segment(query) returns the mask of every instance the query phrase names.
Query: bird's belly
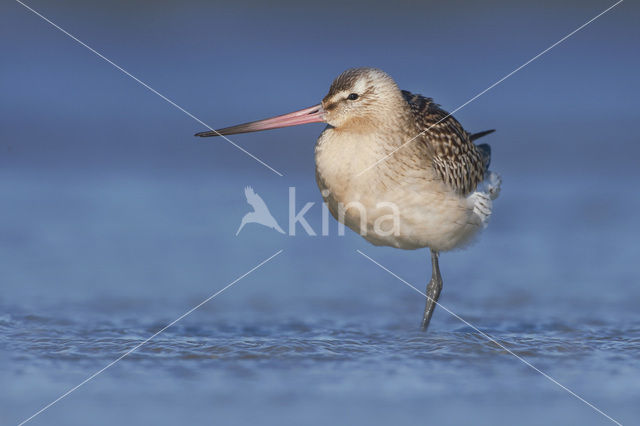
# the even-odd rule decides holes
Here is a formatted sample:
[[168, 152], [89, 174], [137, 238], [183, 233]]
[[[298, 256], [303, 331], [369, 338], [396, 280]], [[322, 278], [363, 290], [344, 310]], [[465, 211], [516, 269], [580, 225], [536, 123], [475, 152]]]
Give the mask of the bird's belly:
[[420, 185], [404, 185], [388, 191], [367, 191], [348, 190], [341, 193], [334, 192], [319, 179], [318, 182], [330, 211], [335, 218], [373, 244], [408, 249], [429, 247], [437, 251], [446, 251], [466, 245], [483, 226], [465, 198], [446, 190], [439, 189], [439, 184], [433, 182]]
[[404, 249], [413, 249], [428, 247], [438, 251], [444, 251], [463, 246], [483, 227], [482, 221], [473, 212], [473, 207], [465, 197], [459, 195], [443, 184], [428, 165], [400, 163], [393, 157], [383, 162], [377, 163], [386, 154], [375, 149], [385, 142], [373, 136], [346, 140], [333, 131], [325, 129], [316, 146], [316, 178], [324, 200], [334, 217], [375, 245], [391, 246]]

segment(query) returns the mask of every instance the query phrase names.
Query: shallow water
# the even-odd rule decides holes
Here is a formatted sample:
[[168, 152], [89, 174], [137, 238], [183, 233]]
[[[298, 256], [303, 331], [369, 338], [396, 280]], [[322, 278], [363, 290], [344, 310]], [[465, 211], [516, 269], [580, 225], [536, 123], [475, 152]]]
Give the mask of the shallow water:
[[[233, 140], [283, 173], [280, 178], [224, 141], [193, 139], [203, 127], [13, 2], [1, 3], [0, 46], [4, 56], [0, 76], [0, 424], [17, 424], [106, 366], [276, 252], [282, 253], [33, 419], [30, 425], [203, 424], [325, 425], [342, 424], [606, 425], [609, 420], [445, 311], [437, 308], [428, 334], [418, 332], [424, 298], [362, 256], [359, 249], [422, 291], [430, 274], [427, 252], [374, 248], [352, 232], [340, 237], [332, 219], [328, 236], [282, 235], [253, 223], [234, 236], [243, 215], [249, 211], [242, 189], [250, 184], [265, 201], [282, 227], [287, 229], [289, 187], [295, 187], [298, 211], [307, 201], [316, 203], [306, 216], [317, 233], [321, 228], [320, 196], [314, 182], [313, 144], [321, 125], [236, 136]], [[492, 167], [503, 175], [503, 188], [488, 230], [467, 250], [442, 254], [443, 305], [621, 423], [634, 424], [640, 416], [640, 277], [638, 239], [640, 228], [638, 109], [637, 3], [627, 1], [455, 114], [468, 131], [499, 130], [485, 140], [493, 146]], [[338, 72], [352, 66], [378, 66], [391, 74], [403, 88], [431, 96], [449, 112], [607, 7], [599, 1], [570, 2], [562, 5], [520, 2], [465, 3], [451, 2], [336, 3], [182, 2], [32, 2], [28, 3], [203, 120], [220, 127], [317, 104]]]
[[[176, 180], [104, 177], [37, 181], [17, 173], [4, 179], [3, 194], [13, 200], [5, 214], [12, 226], [2, 230], [14, 243], [3, 247], [5, 281], [0, 322], [3, 391], [0, 400], [3, 424], [19, 422], [108, 364], [278, 250], [285, 251], [34, 419], [32, 424], [182, 423], [186, 422], [324, 424], [329, 422], [383, 424], [425, 421], [484, 424], [528, 424], [555, 423], [608, 424], [605, 418], [439, 307], [427, 335], [417, 331], [424, 298], [355, 252], [358, 248], [422, 290], [429, 272], [426, 254], [371, 247], [352, 234], [325, 237], [285, 236], [254, 224], [235, 237], [236, 224], [246, 209], [241, 186], [212, 197], [203, 192], [199, 178]], [[630, 204], [624, 188], [608, 193], [606, 207], [619, 217], [615, 225], [607, 222], [611, 214], [580, 214], [583, 198], [575, 185], [566, 183], [554, 193], [542, 191], [519, 195], [506, 192], [489, 231], [470, 249], [441, 256], [445, 285], [441, 303], [617, 420], [630, 424], [638, 416], [640, 329], [637, 313], [637, 272], [630, 266], [636, 252], [608, 251], [616, 246], [630, 247], [639, 227], [625, 208]], [[256, 188], [272, 206], [274, 216], [281, 219], [286, 208], [287, 188], [258, 181]], [[548, 213], [527, 210], [528, 202], [559, 207]], [[313, 183], [300, 179], [300, 197], [313, 194]], [[515, 233], [510, 216], [528, 224]], [[554, 214], [554, 232], [539, 234], [551, 223], [547, 214]], [[232, 200], [224, 211], [217, 209], [219, 197]], [[319, 224], [320, 209], [309, 216], [310, 223]], [[54, 210], [65, 199], [73, 208]], [[219, 227], [205, 226], [213, 214]], [[580, 241], [566, 252], [565, 241]], [[37, 198], [39, 209], [27, 207]]]
[[[350, 419], [379, 425], [392, 421], [414, 422], [422, 418], [445, 422], [548, 424], [563, 416], [591, 424], [607, 424], [587, 407], [468, 328], [450, 324], [427, 335], [404, 329], [398, 324], [374, 327], [361, 324], [295, 319], [262, 323], [216, 320], [205, 326], [191, 320], [171, 328], [41, 416], [42, 423], [79, 423], [110, 424], [114, 422], [168, 424], [174, 421], [218, 421], [225, 424], [251, 419], [263, 423], [298, 422], [314, 424]], [[637, 413], [639, 324], [618, 328], [605, 325], [572, 325], [556, 322], [548, 324], [507, 323], [483, 328], [509, 348], [618, 419], [632, 423]], [[11, 379], [13, 395], [4, 397], [6, 413], [27, 412], [79, 381], [88, 373], [98, 370], [154, 332], [161, 324], [153, 323], [101, 321], [94, 324], [29, 315], [2, 320], [2, 328], [15, 369], [6, 379]]]

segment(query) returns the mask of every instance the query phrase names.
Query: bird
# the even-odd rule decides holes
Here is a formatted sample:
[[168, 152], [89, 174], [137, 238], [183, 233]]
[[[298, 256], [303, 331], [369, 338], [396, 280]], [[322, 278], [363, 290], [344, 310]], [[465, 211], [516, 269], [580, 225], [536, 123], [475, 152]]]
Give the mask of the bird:
[[235, 235], [237, 236], [245, 225], [248, 223], [257, 223], [275, 230], [282, 234], [285, 233], [279, 225], [276, 220], [270, 212], [264, 200], [254, 191], [252, 187], [247, 186], [244, 191], [247, 202], [253, 209], [253, 211], [246, 214], [242, 218], [241, 223]]
[[401, 89], [391, 76], [376, 67], [349, 68], [332, 81], [328, 93], [319, 104], [287, 114], [215, 130], [196, 133], [199, 137], [228, 135], [272, 129], [308, 123], [327, 123], [315, 144], [315, 168], [316, 180], [324, 201], [333, 217], [375, 245], [411, 250], [428, 248], [433, 271], [426, 287], [426, 302], [420, 327], [426, 332], [444, 286], [438, 260], [441, 253], [467, 247], [487, 225], [493, 210], [493, 202], [499, 195], [502, 181], [500, 175], [489, 170], [492, 150], [488, 144], [475, 144], [476, 140], [493, 132], [489, 130], [472, 134], [466, 131], [458, 121], [430, 98]]

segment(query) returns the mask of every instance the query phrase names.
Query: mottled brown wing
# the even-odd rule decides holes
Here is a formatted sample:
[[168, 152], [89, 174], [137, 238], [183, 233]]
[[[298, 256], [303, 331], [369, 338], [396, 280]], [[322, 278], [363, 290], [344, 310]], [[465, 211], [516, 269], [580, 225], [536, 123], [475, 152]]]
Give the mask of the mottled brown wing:
[[402, 91], [403, 96], [409, 104], [418, 126], [423, 132], [418, 140], [429, 145], [433, 158], [433, 166], [442, 180], [458, 193], [465, 195], [471, 193], [484, 178], [485, 168], [485, 162], [481, 153], [471, 139], [470, 134], [466, 132], [457, 120], [439, 107], [432, 99], [406, 91]]

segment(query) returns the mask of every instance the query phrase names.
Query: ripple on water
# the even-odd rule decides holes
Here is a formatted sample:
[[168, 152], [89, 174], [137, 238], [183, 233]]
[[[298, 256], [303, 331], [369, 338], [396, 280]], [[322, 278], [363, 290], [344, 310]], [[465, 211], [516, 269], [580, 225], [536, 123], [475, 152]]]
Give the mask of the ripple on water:
[[[364, 330], [339, 324], [306, 322], [295, 320], [257, 326], [246, 324], [176, 325], [157, 336], [130, 356], [132, 362], [146, 360], [188, 360], [197, 369], [197, 361], [252, 362], [277, 367], [278, 363], [330, 363], [355, 361], [372, 363], [429, 361], [434, 362], [493, 362], [497, 354], [506, 354], [505, 350], [478, 333], [470, 327], [458, 327], [448, 331], [432, 330], [427, 334], [411, 331], [398, 331], [394, 325], [373, 330]], [[0, 320], [0, 326], [4, 331], [4, 345], [9, 346], [12, 355], [20, 360], [69, 362], [84, 361], [108, 362], [134, 347], [164, 326], [158, 323], [149, 324], [127, 321], [125, 325], [101, 321], [94, 324], [78, 323], [68, 319], [34, 315], [14, 316], [4, 315]], [[635, 325], [624, 328], [555, 322], [540, 324], [522, 322], [494, 325], [483, 330], [516, 354], [531, 360], [538, 358], [551, 359], [555, 358], [576, 360], [604, 356], [620, 361], [631, 360], [640, 348], [639, 327]]]

